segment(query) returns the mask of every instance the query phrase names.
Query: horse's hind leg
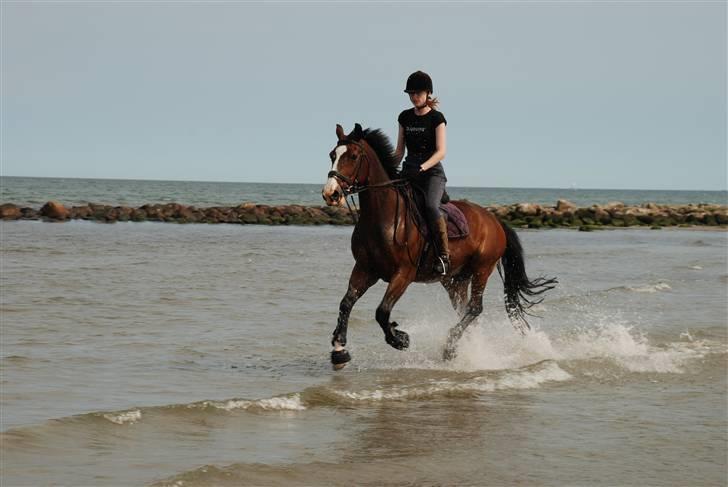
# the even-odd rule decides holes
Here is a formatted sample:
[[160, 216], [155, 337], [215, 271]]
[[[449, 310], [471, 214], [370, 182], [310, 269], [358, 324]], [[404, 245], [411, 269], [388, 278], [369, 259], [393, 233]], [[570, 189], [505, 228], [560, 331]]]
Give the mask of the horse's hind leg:
[[376, 311], [376, 320], [383, 329], [385, 336], [385, 341], [394, 348], [401, 350], [408, 348], [409, 344], [409, 337], [407, 333], [396, 329], [398, 323], [389, 321], [391, 310], [413, 280], [413, 275], [398, 273], [391, 280], [383, 298]]
[[461, 319], [454, 327], [450, 329], [443, 356], [445, 360], [449, 360], [455, 357], [456, 351], [456, 343], [462, 336], [466, 329], [482, 312], [483, 307], [482, 303], [484, 291], [489, 277], [493, 269], [493, 265], [488, 266], [490, 267], [476, 271], [472, 277], [471, 286], [471, 297], [465, 309], [465, 312]]
[[337, 325], [333, 333], [332, 342], [334, 349], [331, 354], [331, 361], [335, 368], [341, 368], [352, 359], [349, 354], [344, 348], [347, 342], [347, 336], [348, 322], [351, 310], [356, 302], [377, 280], [364, 270], [357, 264], [352, 271], [347, 291], [340, 303]]

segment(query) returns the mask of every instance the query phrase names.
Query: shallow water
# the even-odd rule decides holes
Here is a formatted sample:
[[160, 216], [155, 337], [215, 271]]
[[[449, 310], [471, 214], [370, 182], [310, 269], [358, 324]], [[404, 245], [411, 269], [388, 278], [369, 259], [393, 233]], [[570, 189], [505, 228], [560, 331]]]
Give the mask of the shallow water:
[[1, 222], [2, 360], [2, 484], [7, 485], [291, 485], [299, 484], [426, 485], [581, 484], [614, 485], [726, 485], [727, 401], [726, 396], [728, 249], [726, 233], [682, 230], [618, 230], [586, 233], [567, 230], [520, 231], [530, 276], [556, 275], [561, 283], [536, 310], [532, 332], [521, 338], [506, 319], [498, 274], [489, 281], [484, 315], [467, 331], [453, 363], [439, 360], [445, 337], [456, 317], [443, 290], [436, 285], [413, 284], [392, 314], [412, 339], [412, 349], [402, 353], [387, 346], [373, 317], [385, 286], [376, 284], [354, 307], [349, 334], [353, 362], [341, 372], [333, 372], [328, 362], [329, 340], [353, 261], [349, 251], [350, 228], [206, 225]]

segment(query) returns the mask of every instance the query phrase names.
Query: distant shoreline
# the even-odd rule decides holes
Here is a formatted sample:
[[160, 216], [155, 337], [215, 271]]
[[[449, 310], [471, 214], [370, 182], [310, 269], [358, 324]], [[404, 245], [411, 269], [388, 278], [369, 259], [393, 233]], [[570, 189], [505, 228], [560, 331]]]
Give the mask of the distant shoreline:
[[[345, 207], [290, 205], [267, 205], [248, 202], [235, 206], [213, 206], [203, 208], [176, 203], [158, 204], [147, 204], [137, 207], [103, 205], [91, 203], [85, 205], [69, 207], [57, 202], [51, 201], [39, 208], [23, 207], [10, 203], [0, 204], [0, 220], [31, 220], [52, 221], [85, 220], [107, 223], [131, 221], [135, 222], [152, 221], [176, 223], [214, 223], [272, 225], [351, 225], [353, 221], [349, 210]], [[675, 227], [695, 227], [728, 228], [728, 206], [711, 204], [688, 204], [672, 205], [649, 203], [638, 205], [626, 205], [620, 202], [586, 207], [579, 207], [566, 200], [560, 200], [553, 206], [525, 203], [485, 206], [502, 220], [517, 228], [572, 228], [587, 231], [609, 228], [644, 227], [652, 228]]]

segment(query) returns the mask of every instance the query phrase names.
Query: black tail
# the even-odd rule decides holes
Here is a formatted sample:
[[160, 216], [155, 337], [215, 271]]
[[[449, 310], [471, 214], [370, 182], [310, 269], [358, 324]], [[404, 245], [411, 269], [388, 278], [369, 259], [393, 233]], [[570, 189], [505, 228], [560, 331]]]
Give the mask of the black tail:
[[535, 300], [533, 298], [555, 287], [558, 281], [554, 278], [540, 277], [531, 281], [526, 273], [522, 247], [516, 232], [505, 223], [501, 221], [501, 225], [506, 235], [506, 250], [498, 265], [498, 271], [504, 283], [505, 304], [508, 315], [515, 328], [524, 333], [524, 326], [530, 330], [530, 326], [526, 319], [526, 315], [534, 316], [527, 312], [529, 308], [541, 302], [543, 298]]

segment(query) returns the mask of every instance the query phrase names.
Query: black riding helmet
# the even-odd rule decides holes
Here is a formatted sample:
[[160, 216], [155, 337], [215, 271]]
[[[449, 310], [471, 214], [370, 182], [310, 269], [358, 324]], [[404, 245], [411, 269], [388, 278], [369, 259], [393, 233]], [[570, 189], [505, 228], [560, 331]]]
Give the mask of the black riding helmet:
[[433, 92], [433, 85], [431, 77], [426, 73], [422, 71], [416, 71], [409, 76], [407, 80], [405, 91], [403, 92], [410, 93], [421, 91], [425, 91], [429, 94]]

